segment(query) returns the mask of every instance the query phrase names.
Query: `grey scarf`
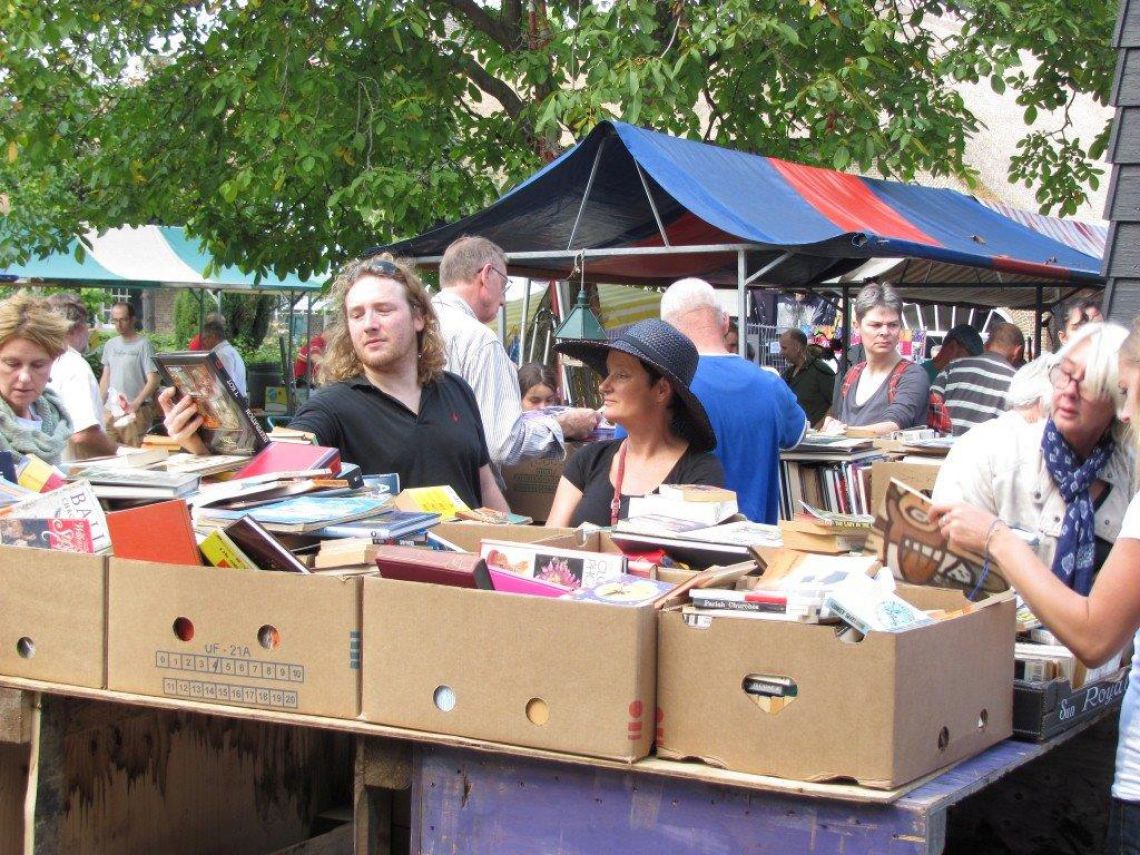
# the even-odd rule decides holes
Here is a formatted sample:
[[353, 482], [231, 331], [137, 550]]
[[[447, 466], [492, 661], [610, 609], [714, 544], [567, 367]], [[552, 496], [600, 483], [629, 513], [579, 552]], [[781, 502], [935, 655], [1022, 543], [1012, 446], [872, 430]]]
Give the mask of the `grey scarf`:
[[34, 404], [35, 411], [42, 421], [41, 430], [30, 429], [19, 424], [13, 411], [7, 402], [0, 396], [0, 450], [10, 450], [25, 454], [32, 454], [52, 464], [57, 464], [73, 432], [71, 419], [58, 395], [51, 390], [46, 388]]

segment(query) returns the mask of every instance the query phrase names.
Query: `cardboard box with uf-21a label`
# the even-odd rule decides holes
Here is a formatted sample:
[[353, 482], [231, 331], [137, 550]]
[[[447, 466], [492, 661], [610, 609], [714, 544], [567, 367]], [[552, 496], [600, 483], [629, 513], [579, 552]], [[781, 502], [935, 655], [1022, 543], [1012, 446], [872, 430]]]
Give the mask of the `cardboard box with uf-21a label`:
[[108, 571], [108, 688], [118, 691], [193, 701], [353, 719], [359, 714], [361, 647], [359, 610], [360, 578], [174, 565], [111, 558]]

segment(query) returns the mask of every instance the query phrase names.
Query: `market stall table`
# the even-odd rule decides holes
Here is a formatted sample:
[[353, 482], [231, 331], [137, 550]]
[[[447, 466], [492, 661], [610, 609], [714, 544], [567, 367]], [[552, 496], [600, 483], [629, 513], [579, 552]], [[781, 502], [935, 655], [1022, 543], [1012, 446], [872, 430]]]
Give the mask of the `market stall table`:
[[[285, 798], [300, 820], [312, 821], [321, 801], [304, 792], [298, 802], [296, 776], [306, 762], [327, 768], [343, 743], [323, 742], [321, 734], [355, 734], [355, 775], [342, 763], [354, 788], [356, 852], [387, 852], [395, 791], [411, 788], [410, 836], [412, 852], [534, 853], [550, 842], [561, 852], [821, 852], [936, 853], [943, 850], [947, 808], [1073, 737], [1099, 719], [1088, 720], [1043, 745], [1006, 741], [948, 770], [895, 790], [873, 790], [851, 785], [796, 782], [650, 758], [632, 765], [337, 719], [137, 695], [0, 677], [0, 684], [41, 694], [43, 714], [26, 703], [11, 715], [33, 714], [33, 724], [17, 723], [8, 738], [16, 741], [31, 730], [31, 780], [25, 826], [32, 852], [59, 851], [60, 829], [68, 813], [82, 813], [82, 825], [93, 847], [124, 833], [101, 824], [123, 756], [132, 756], [131, 731], [118, 722], [149, 708], [182, 717], [172, 732], [198, 734], [180, 748], [209, 755], [209, 763], [198, 763], [204, 789], [244, 788], [255, 792], [249, 808], [238, 789], [203, 812], [188, 811], [176, 792], [148, 804], [147, 826], [161, 830], [168, 814], [183, 824], [187, 841], [195, 839], [190, 826], [242, 821], [269, 815], [268, 801], [281, 795], [265, 787], [293, 783]], [[61, 751], [62, 743], [47, 731], [101, 705], [106, 736], [87, 734], [91, 752]], [[84, 766], [91, 792], [74, 793], [73, 764]], [[66, 768], [40, 767], [38, 753], [55, 744], [53, 760]], [[165, 795], [165, 767], [151, 770], [150, 786]], [[232, 726], [260, 726], [236, 738], [226, 729]], [[303, 748], [301, 758], [279, 750], [284, 743]], [[104, 737], [117, 747], [112, 753], [96, 750]], [[318, 783], [329, 794], [337, 789], [337, 780]], [[150, 743], [138, 746], [144, 759], [155, 749]], [[247, 766], [265, 772], [249, 779]], [[0, 794], [11, 802], [11, 787]], [[10, 803], [0, 808], [11, 817]]]

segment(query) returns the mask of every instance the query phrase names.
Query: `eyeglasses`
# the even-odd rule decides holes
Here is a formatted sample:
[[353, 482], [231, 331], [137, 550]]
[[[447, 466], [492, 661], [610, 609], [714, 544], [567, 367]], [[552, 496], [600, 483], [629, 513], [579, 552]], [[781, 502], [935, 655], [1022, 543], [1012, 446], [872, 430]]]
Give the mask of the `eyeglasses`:
[[498, 269], [494, 264], [488, 262], [487, 267], [496, 273], [503, 278], [504, 290], [509, 281], [509, 277], [507, 273]]
[[366, 265], [366, 270], [369, 272], [393, 278], [397, 278], [404, 282], [404, 272], [398, 265], [387, 259], [378, 258], [369, 260]]
[[1076, 378], [1064, 365], [1060, 363], [1051, 368], [1048, 375], [1054, 391], [1059, 393], [1067, 390], [1071, 384], [1075, 384], [1077, 393], [1083, 400], [1092, 401], [1097, 399], [1086, 386], [1082, 386], [1084, 378]]

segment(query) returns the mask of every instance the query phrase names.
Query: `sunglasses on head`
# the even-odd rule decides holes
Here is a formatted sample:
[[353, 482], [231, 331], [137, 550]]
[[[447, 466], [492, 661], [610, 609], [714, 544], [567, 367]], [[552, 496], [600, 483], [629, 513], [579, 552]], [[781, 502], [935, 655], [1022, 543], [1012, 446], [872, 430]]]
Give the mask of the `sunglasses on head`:
[[370, 272], [390, 277], [404, 278], [404, 272], [398, 265], [391, 261], [386, 259], [370, 259], [367, 263], [366, 268]]

